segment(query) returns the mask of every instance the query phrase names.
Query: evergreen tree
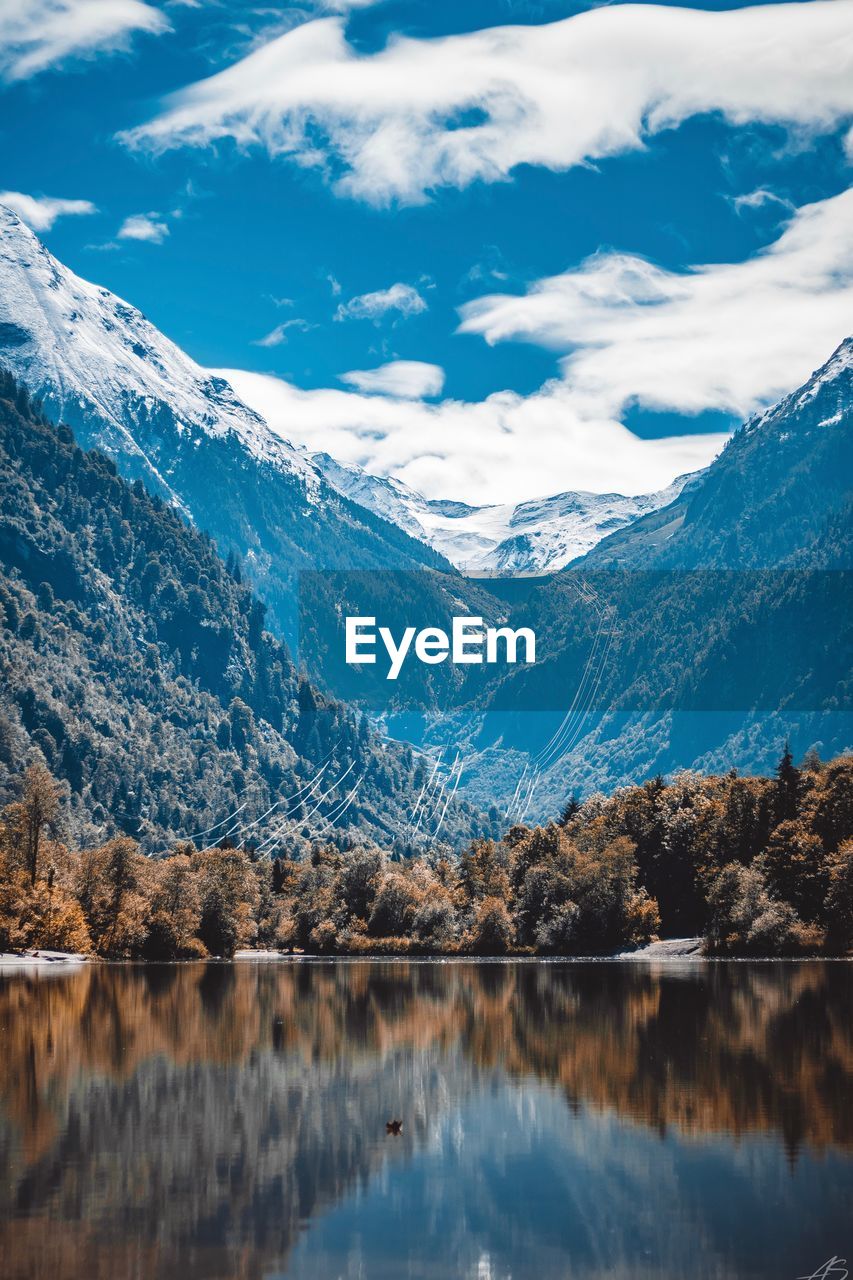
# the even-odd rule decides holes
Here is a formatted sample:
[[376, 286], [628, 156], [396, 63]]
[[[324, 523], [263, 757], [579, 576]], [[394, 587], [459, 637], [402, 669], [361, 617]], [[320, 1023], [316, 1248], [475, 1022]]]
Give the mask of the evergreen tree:
[[579, 811], [581, 807], [580, 801], [576, 794], [572, 794], [562, 810], [559, 821], [560, 826], [565, 827]]
[[801, 786], [801, 774], [794, 764], [789, 742], [786, 740], [783, 753], [776, 770], [776, 779], [775, 810], [777, 823], [797, 817]]

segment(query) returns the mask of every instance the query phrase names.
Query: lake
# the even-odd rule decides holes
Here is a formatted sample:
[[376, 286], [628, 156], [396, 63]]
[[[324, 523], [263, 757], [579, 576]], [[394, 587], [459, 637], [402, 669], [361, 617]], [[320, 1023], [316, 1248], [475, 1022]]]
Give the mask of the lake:
[[853, 965], [848, 963], [572, 962], [383, 962], [341, 960], [96, 966], [0, 973], [0, 1274], [4, 1280], [255, 1280], [555, 1280], [822, 1276], [843, 1280], [853, 1253]]

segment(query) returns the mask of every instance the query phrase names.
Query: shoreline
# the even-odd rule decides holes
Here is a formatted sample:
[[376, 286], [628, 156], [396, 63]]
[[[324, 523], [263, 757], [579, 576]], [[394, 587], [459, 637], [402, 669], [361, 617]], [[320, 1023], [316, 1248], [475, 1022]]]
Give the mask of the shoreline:
[[268, 949], [239, 949], [232, 957], [219, 956], [166, 960], [114, 960], [77, 953], [37, 950], [20, 953], [0, 953], [0, 973], [25, 972], [68, 972], [86, 965], [180, 965], [254, 963], [301, 963], [322, 964], [343, 963], [472, 964], [602, 964], [643, 962], [668, 964], [775, 963], [853, 962], [853, 955], [745, 956], [710, 954], [703, 951], [703, 938], [660, 939], [636, 950], [604, 954], [560, 955], [533, 955], [529, 954], [483, 955], [430, 953], [361, 953], [337, 954], [287, 952]]
[[0, 970], [7, 968], [39, 968], [72, 967], [96, 962], [98, 958], [79, 953], [64, 952], [42, 949], [33, 949], [23, 952], [8, 952], [0, 953]]

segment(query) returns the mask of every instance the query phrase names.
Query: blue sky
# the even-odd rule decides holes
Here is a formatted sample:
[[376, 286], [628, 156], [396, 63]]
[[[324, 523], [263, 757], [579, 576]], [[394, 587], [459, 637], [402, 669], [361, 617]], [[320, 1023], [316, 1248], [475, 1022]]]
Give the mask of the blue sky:
[[[295, 440], [411, 482], [433, 496], [504, 500], [575, 487], [639, 491], [709, 460], [735, 422], [800, 381], [850, 331], [851, 265], [849, 187], [853, 22], [850, 0], [764, 6], [706, 4], [712, 27], [666, 4], [638, 13], [633, 6], [592, 7], [553, 0], [403, 0], [319, 7], [128, 0], [34, 0], [0, 21], [2, 188], [62, 262], [131, 301], [202, 365], [275, 378], [234, 377], [238, 388]], [[23, 197], [88, 202], [94, 213], [26, 203]], [[491, 30], [507, 24], [516, 28], [502, 41]]]

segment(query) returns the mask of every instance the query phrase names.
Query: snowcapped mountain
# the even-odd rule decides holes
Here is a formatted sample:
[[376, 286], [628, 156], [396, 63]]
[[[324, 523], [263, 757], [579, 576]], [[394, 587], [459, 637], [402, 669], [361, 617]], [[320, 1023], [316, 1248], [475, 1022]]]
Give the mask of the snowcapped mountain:
[[222, 551], [237, 549], [278, 622], [293, 612], [294, 576], [300, 570], [320, 567], [357, 568], [457, 567], [466, 573], [532, 574], [558, 570], [611, 534], [673, 502], [695, 480], [682, 476], [663, 492], [639, 497], [570, 492], [516, 504], [475, 507], [453, 501], [430, 501], [397, 480], [375, 477], [323, 454], [311, 456], [282, 437], [221, 378], [198, 365], [133, 307], [105, 289], [82, 279], [58, 262], [14, 212], [0, 205], [0, 362], [42, 399], [49, 416], [69, 422], [83, 445], [101, 448], [130, 478], [139, 478], [212, 535]]
[[[573, 583], [582, 580], [615, 610], [612, 640], [599, 663], [587, 714], [574, 713], [550, 755], [542, 750], [543, 776], [536, 779], [532, 812], [537, 818], [554, 811], [567, 793], [610, 792], [632, 780], [686, 769], [770, 773], [787, 737], [797, 757], [815, 743], [827, 757], [850, 748], [853, 737], [851, 709], [851, 571], [853, 560], [853, 339], [848, 338], [802, 386], [740, 428], [714, 462], [666, 508], [642, 517], [602, 541], [563, 578], [531, 592], [522, 605], [526, 622], [534, 626], [540, 651], [549, 652], [549, 636], [556, 659], [535, 665], [519, 693], [527, 700], [565, 687], [569, 707], [579, 684], [577, 652], [593, 655], [591, 643], [571, 638], [579, 615], [572, 606]], [[523, 716], [517, 730], [508, 730], [505, 709], [513, 688], [508, 681], [497, 702], [503, 713], [477, 730], [476, 740], [484, 754], [468, 795], [496, 794], [507, 755], [488, 755], [489, 733], [503, 751], [528, 749]]]
[[222, 553], [236, 550], [270, 609], [270, 621], [293, 639], [296, 622], [296, 579], [299, 571], [320, 568], [451, 568], [431, 548], [350, 501], [326, 483], [306, 456], [269, 428], [264, 419], [239, 399], [227, 381], [199, 367], [135, 308], [63, 267], [14, 213], [0, 205], [0, 364], [43, 400], [46, 412], [69, 423], [83, 447], [97, 447], [110, 456], [124, 475], [141, 480], [211, 535]]
[[224, 379], [209, 375], [134, 308], [105, 289], [85, 281], [61, 265], [13, 212], [0, 204], [0, 350], [5, 365], [27, 386], [38, 389], [49, 415], [76, 425], [95, 417], [100, 423], [100, 445], [113, 455], [130, 454], [180, 506], [184, 502], [170, 484], [167, 468], [161, 471], [155, 448], [146, 448], [146, 438], [163, 406], [170, 406], [175, 433], [194, 442], [202, 435], [223, 439], [232, 434], [251, 454], [288, 474], [300, 476], [310, 490], [316, 490], [319, 478], [302, 453], [272, 432], [260, 416], [240, 401]]
[[[853, 496], [853, 338], [848, 337], [804, 385], [744, 424], [710, 466], [668, 506], [638, 520], [600, 542], [583, 561], [586, 568], [762, 568], [809, 560], [816, 540], [833, 523], [847, 520]], [[847, 568], [850, 553], [829, 542], [828, 559], [836, 555]]]
[[313, 454], [311, 460], [330, 485], [343, 494], [432, 546], [464, 573], [537, 574], [557, 571], [588, 551], [607, 536], [646, 515], [669, 505], [687, 490], [694, 488], [702, 473], [679, 476], [669, 487], [656, 493], [632, 497], [615, 494], [568, 492], [520, 503], [473, 507], [461, 502], [429, 500], [396, 479], [375, 477], [354, 466], [341, 464], [326, 453]]

